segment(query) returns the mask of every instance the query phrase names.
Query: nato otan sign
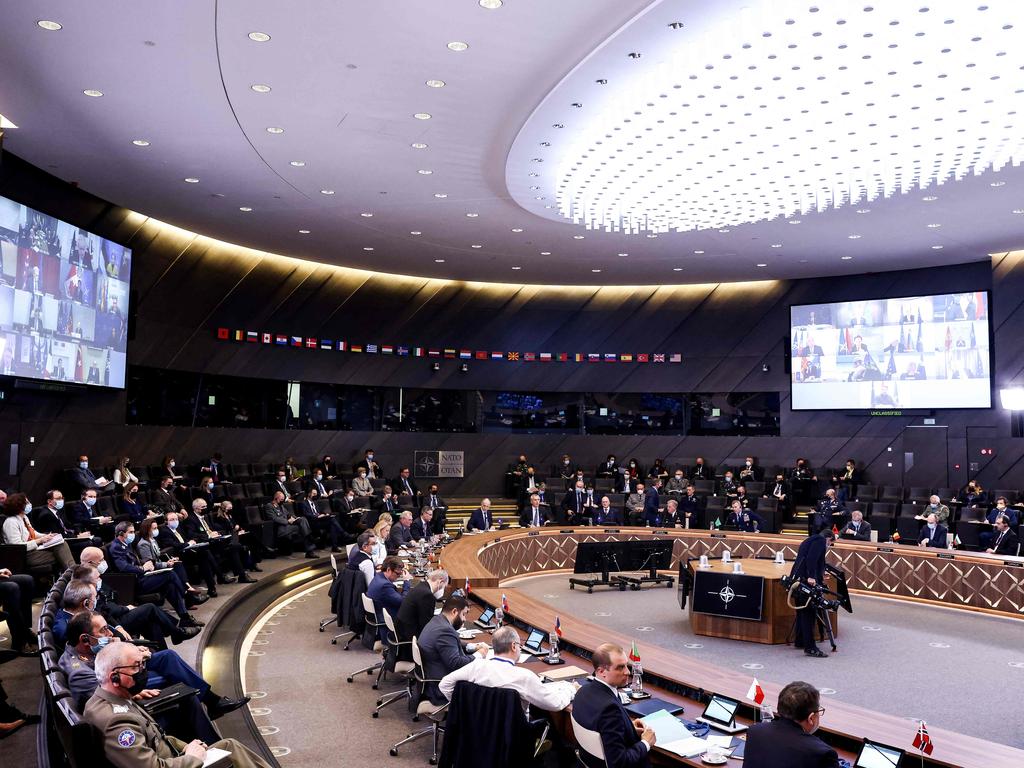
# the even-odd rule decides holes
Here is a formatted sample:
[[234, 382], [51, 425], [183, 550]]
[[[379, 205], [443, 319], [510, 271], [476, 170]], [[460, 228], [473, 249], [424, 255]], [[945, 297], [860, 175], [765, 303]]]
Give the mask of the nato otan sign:
[[426, 478], [438, 478], [449, 477], [460, 478], [464, 477], [464, 451], [415, 451], [415, 477]]

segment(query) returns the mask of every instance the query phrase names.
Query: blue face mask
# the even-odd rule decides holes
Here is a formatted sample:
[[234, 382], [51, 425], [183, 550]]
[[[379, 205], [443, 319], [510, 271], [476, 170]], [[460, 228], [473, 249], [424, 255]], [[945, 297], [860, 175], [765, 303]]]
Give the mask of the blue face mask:
[[172, 531], [177, 529], [179, 524], [179, 521], [175, 520], [174, 521], [170, 521], [167, 523], [167, 527], [172, 530]]
[[94, 656], [98, 655], [101, 650], [111, 642], [111, 638], [106, 636], [99, 636], [101, 637], [92, 638], [96, 642], [89, 646]]
[[128, 533], [125, 540], [127, 544], [131, 545], [135, 540], [135, 534], [133, 533]]
[[27, 503], [23, 512], [27, 515], [32, 511], [32, 507], [31, 503]]
[[55, 509], [58, 510], [62, 510], [64, 506], [64, 501], [63, 499], [59, 499], [55, 501]]
[[215, 483], [211, 482], [207, 484], [208, 491], [209, 490], [213, 491]]
[[84, 461], [79, 463], [80, 468], [83, 469], [88, 469], [88, 461]]
[[86, 498], [85, 500], [85, 504], [90, 508], [94, 506], [96, 502], [96, 498]]

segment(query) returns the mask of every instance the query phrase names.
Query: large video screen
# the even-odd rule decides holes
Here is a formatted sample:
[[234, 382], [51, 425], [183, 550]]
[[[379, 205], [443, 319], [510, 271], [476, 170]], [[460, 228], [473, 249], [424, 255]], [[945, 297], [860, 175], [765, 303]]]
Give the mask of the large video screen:
[[792, 406], [793, 410], [991, 408], [989, 297], [986, 291], [791, 306]]
[[0, 375], [119, 388], [125, 387], [126, 348], [131, 258], [130, 249], [6, 198], [0, 197]]

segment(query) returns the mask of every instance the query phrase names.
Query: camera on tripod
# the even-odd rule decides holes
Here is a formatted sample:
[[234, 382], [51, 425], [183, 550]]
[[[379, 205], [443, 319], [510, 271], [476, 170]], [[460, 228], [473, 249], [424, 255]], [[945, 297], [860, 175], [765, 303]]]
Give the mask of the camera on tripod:
[[828, 611], [836, 611], [844, 604], [838, 599], [832, 599], [827, 596], [833, 593], [820, 584], [810, 585], [786, 575], [781, 578], [782, 585], [791, 595], [794, 603], [801, 608], [810, 607], [816, 609]]

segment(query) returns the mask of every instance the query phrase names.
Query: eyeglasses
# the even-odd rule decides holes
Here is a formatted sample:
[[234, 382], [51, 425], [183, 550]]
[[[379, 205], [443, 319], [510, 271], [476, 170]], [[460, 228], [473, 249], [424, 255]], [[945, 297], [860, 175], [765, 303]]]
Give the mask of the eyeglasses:
[[147, 663], [145, 659], [134, 663], [135, 664], [118, 666], [114, 667], [112, 671], [130, 670], [135, 673], [145, 670], [147, 667]]
[[824, 707], [821, 707], [814, 711], [820, 716], [818, 717], [822, 717], [826, 711]]

